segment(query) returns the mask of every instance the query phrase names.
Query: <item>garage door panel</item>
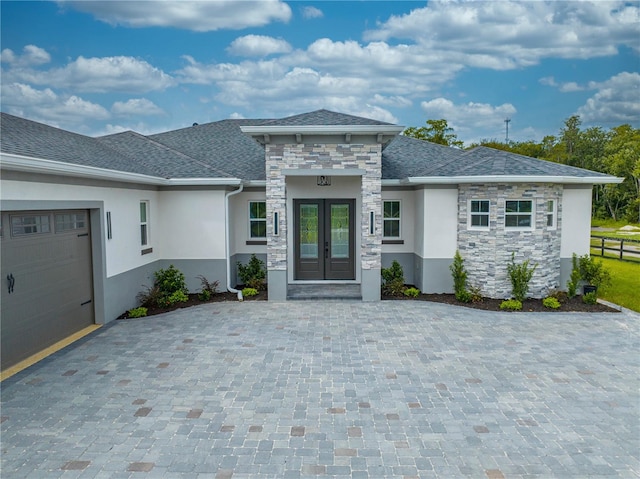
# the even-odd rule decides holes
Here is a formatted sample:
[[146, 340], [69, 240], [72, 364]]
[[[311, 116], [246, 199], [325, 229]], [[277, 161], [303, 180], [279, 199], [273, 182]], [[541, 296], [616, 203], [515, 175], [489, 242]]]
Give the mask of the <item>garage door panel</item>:
[[[56, 231], [52, 226], [50, 233], [15, 235], [9, 228], [5, 229], [2, 239], [2, 277], [5, 282], [8, 274], [13, 275], [15, 282], [14, 291], [9, 294], [6, 285], [2, 292], [2, 300], [0, 325], [2, 329], [1, 348], [2, 369], [9, 367], [94, 322], [91, 252], [91, 243], [87, 211], [64, 211], [66, 212], [3, 213], [3, 224], [10, 224], [11, 216], [34, 214], [40, 216], [49, 215], [51, 225], [66, 226], [68, 230]], [[57, 214], [64, 214], [66, 219], [70, 218], [77, 222], [69, 224], [53, 223]]]

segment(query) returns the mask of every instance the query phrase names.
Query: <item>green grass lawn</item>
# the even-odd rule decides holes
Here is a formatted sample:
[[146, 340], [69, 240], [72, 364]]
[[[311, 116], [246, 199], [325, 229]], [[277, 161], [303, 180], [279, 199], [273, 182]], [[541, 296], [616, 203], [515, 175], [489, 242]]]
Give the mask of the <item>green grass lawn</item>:
[[635, 263], [605, 258], [598, 258], [603, 261], [604, 265], [611, 273], [611, 284], [604, 288], [599, 292], [599, 296], [603, 299], [635, 311], [640, 312], [640, 263]]

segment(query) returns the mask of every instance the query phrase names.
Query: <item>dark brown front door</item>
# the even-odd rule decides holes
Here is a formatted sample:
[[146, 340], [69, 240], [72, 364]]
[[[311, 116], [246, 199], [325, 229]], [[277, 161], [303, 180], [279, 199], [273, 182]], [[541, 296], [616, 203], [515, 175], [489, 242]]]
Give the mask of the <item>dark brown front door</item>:
[[355, 263], [354, 258], [355, 246], [354, 221], [355, 199], [310, 199], [308, 200], [294, 200], [295, 216], [295, 271], [294, 278], [298, 280], [348, 280], [355, 279]]

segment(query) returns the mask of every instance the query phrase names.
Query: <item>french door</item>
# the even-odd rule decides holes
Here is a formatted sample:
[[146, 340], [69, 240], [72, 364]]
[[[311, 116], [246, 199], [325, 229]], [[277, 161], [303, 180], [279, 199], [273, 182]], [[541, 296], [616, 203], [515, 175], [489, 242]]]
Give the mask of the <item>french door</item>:
[[295, 267], [294, 278], [298, 280], [346, 280], [355, 279], [355, 222], [354, 218], [355, 200], [351, 199], [300, 199], [294, 200], [295, 216]]

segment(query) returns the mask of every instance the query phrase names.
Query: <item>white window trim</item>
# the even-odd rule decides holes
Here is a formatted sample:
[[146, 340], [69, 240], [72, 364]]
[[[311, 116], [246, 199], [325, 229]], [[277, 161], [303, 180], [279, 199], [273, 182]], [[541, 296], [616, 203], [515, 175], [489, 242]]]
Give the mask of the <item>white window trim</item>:
[[[402, 239], [402, 201], [398, 199], [383, 199], [382, 218], [382, 233], [383, 239], [393, 240], [397, 240]], [[384, 213], [384, 203], [388, 202], [397, 202], [399, 209], [399, 218], [385, 218]], [[387, 220], [394, 221], [398, 221], [398, 228], [399, 236], [386, 236], [384, 233], [385, 230], [384, 226], [384, 222]]]
[[[556, 199], [545, 200], [545, 205], [547, 208], [545, 215], [545, 225], [548, 230], [557, 230], [557, 205], [558, 203]], [[548, 225], [548, 217], [551, 213], [553, 220], [552, 225]], [[553, 203], [552, 211], [548, 211], [548, 205], [549, 201]]]
[[[257, 199], [253, 200], [249, 200], [247, 204], [247, 220], [248, 218], [247, 225], [248, 229], [247, 234], [247, 238], [251, 241], [259, 240], [263, 240], [267, 239], [267, 232], [266, 234], [267, 229], [266, 204], [266, 200]], [[251, 203], [265, 203], [265, 219], [257, 218], [251, 218]], [[251, 225], [252, 221], [263, 221], [265, 225], [265, 236], [251, 236]]]
[[[491, 210], [491, 200], [484, 198], [472, 198], [468, 199], [467, 210], [467, 230], [484, 231], [490, 231], [490, 224], [491, 220], [490, 216]], [[485, 213], [471, 213], [471, 203], [474, 201], [483, 201], [489, 203], [489, 211]], [[485, 215], [489, 217], [488, 226], [472, 226], [472, 216], [478, 216], [480, 215]]]
[[[151, 244], [150, 225], [150, 200], [140, 200], [140, 205], [145, 204], [146, 221], [143, 222], [141, 218], [139, 218], [140, 230], [140, 245], [143, 247], [147, 247]], [[142, 238], [142, 225], [146, 226], [146, 242], [143, 243]]]
[[[536, 202], [534, 199], [526, 198], [506, 198], [504, 205], [504, 226], [505, 230], [510, 231], [535, 231], [536, 215]], [[506, 203], [509, 201], [515, 201], [522, 202], [527, 201], [531, 203], [531, 213], [507, 213], [506, 208]], [[507, 226], [507, 217], [511, 216], [520, 215], [524, 215], [529, 214], [531, 218], [530, 226], [526, 227], [514, 226]]]

